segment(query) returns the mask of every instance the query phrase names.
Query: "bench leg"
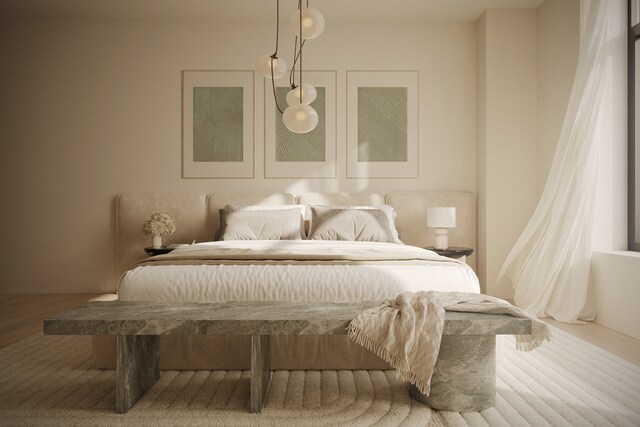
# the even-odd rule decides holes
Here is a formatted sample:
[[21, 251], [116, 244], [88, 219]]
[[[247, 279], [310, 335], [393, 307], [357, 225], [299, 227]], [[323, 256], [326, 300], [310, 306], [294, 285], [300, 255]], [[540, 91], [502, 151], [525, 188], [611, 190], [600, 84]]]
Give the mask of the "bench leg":
[[429, 397], [424, 395], [414, 386], [410, 385], [410, 394], [417, 400], [430, 406], [435, 409], [458, 412], [479, 411], [489, 408], [495, 404], [496, 380], [495, 335], [455, 335], [442, 337], [440, 350], [431, 381], [431, 388]]
[[250, 413], [260, 413], [262, 409], [268, 390], [271, 377], [270, 366], [270, 335], [251, 335], [252, 348], [251, 357], [250, 399]]
[[116, 381], [116, 413], [127, 413], [143, 395], [160, 378], [159, 359], [159, 336], [117, 335]]

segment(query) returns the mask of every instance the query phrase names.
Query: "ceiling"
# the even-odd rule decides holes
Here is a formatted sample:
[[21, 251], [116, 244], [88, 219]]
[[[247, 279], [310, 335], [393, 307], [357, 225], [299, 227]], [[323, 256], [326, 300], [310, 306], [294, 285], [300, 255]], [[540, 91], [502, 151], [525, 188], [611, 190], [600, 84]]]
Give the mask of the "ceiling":
[[[0, 5], [0, 19], [40, 19], [123, 20], [139, 20], [162, 21], [171, 20], [229, 22], [254, 22], [273, 20], [276, 0], [1, 0]], [[436, 21], [475, 21], [486, 8], [537, 8], [544, 0], [311, 0], [310, 5], [320, 10], [328, 21], [360, 21], [364, 22], [381, 21], [405, 21], [413, 22]], [[295, 0], [281, 0], [281, 14], [288, 17], [298, 4]]]

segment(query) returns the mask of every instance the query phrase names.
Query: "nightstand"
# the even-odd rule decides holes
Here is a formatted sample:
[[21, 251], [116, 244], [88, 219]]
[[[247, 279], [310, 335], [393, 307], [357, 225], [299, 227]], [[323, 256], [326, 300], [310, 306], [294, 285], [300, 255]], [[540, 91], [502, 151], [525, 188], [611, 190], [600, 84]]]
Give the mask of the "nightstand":
[[144, 249], [146, 253], [150, 256], [154, 256], [168, 253], [175, 249], [175, 248], [171, 247], [164, 246], [160, 247], [145, 247]]
[[465, 261], [466, 257], [472, 254], [474, 250], [472, 248], [464, 247], [449, 247], [446, 249], [436, 249], [433, 247], [425, 247], [425, 249], [431, 250], [442, 256], [448, 257], [456, 259], [460, 259], [461, 261]]

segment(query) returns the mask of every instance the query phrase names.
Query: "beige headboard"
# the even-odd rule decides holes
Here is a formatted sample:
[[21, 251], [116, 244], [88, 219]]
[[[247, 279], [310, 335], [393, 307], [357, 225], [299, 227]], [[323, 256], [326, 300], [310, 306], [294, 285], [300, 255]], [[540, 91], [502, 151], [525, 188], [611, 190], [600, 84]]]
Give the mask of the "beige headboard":
[[[390, 193], [385, 197], [376, 194], [354, 193], [307, 193], [296, 196], [289, 193], [200, 194], [186, 193], [130, 193], [118, 195], [116, 205], [116, 244], [118, 277], [146, 257], [143, 247], [150, 246], [151, 238], [144, 233], [142, 224], [152, 211], [159, 211], [170, 213], [176, 225], [176, 232], [172, 235], [163, 237], [163, 244], [199, 242], [214, 240], [219, 228], [219, 209], [228, 204], [255, 204], [270, 205], [293, 204], [370, 205], [388, 204], [394, 207], [398, 215], [396, 221], [405, 243], [417, 246], [432, 246], [435, 240], [434, 231], [426, 227], [426, 207], [445, 206], [457, 207], [457, 227], [450, 230], [449, 246], [464, 246], [476, 249], [476, 211], [475, 200], [472, 194], [461, 192], [421, 192], [419, 193]], [[475, 253], [466, 260], [469, 265], [475, 268], [476, 258]]]
[[195, 239], [202, 241], [210, 240], [210, 234], [206, 227], [206, 196], [202, 194], [193, 194], [177, 193], [173, 194], [161, 193], [130, 193], [118, 195], [116, 203], [116, 238], [117, 278], [147, 256], [144, 251], [145, 246], [151, 246], [151, 237], [145, 234], [142, 224], [153, 211], [167, 212], [173, 218], [176, 225], [176, 230], [174, 234], [169, 236], [163, 236], [163, 244], [175, 242], [191, 242]]

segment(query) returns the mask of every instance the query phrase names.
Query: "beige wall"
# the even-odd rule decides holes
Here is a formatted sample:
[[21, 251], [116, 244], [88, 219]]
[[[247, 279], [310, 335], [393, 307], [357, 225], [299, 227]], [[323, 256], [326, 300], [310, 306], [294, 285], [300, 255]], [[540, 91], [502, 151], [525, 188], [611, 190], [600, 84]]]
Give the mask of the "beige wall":
[[483, 288], [487, 293], [505, 298], [513, 298], [512, 283], [508, 280], [497, 283], [497, 277], [505, 259], [531, 217], [548, 176], [570, 95], [579, 52], [580, 5], [578, 0], [546, 0], [538, 9], [520, 10], [497, 9], [487, 10], [477, 22], [477, 82], [478, 153], [477, 157], [479, 225], [478, 272]]
[[538, 9], [538, 131], [538, 191], [540, 195], [545, 186], [563, 123], [571, 91], [577, 65], [579, 53], [580, 33], [580, 0], [545, 0]]
[[[546, 177], [570, 89], [569, 76], [575, 66], [575, 0], [546, 0], [539, 9], [490, 10], [476, 23], [331, 23], [322, 37], [309, 43], [305, 52], [305, 68], [338, 70], [338, 179], [321, 180], [263, 179], [263, 81], [256, 78], [256, 180], [184, 180], [180, 178], [180, 71], [184, 69], [251, 69], [258, 55], [272, 52], [273, 25], [263, 23], [211, 25], [200, 22], [83, 21], [52, 22], [40, 21], [4, 22], [0, 25], [0, 81], [4, 82], [0, 113], [2, 221], [5, 227], [2, 261], [0, 292], [94, 292], [114, 290], [115, 282], [113, 200], [117, 193], [135, 191], [190, 192], [247, 191], [353, 191], [372, 192], [448, 190], [478, 192], [479, 274], [485, 292], [508, 298], [512, 296], [511, 285], [494, 283], [501, 264], [529, 218]], [[347, 69], [415, 69], [420, 71], [420, 179], [345, 179], [345, 73]], [[283, 35], [280, 49], [287, 60], [293, 41]]]
[[[273, 25], [236, 23], [227, 25], [184, 22], [70, 22], [0, 22], [0, 79], [3, 88], [0, 104], [0, 190], [3, 202], [0, 216], [5, 244], [1, 246], [0, 292], [91, 292], [112, 291], [115, 285], [113, 200], [116, 193], [138, 191], [182, 192], [251, 191], [355, 191], [370, 192], [449, 190], [476, 192], [476, 23], [327, 24], [326, 33], [310, 42], [305, 51], [305, 68], [338, 70], [338, 180], [263, 180], [263, 83], [256, 79], [256, 180], [181, 180], [180, 175], [180, 73], [182, 69], [252, 69], [256, 56], [272, 52]], [[403, 180], [354, 180], [345, 178], [345, 69], [415, 69], [420, 71], [420, 178]], [[292, 50], [292, 39], [282, 36], [284, 57]]]
[[590, 276], [591, 288], [597, 312], [595, 322], [636, 338], [640, 340], [640, 311], [637, 306], [640, 296], [640, 253], [635, 252], [613, 251], [605, 252], [595, 251], [592, 255]]
[[530, 218], [537, 201], [537, 96], [537, 17], [535, 9], [510, 10], [506, 9], [486, 10], [478, 29], [483, 33], [479, 37], [478, 50], [479, 65], [485, 68], [477, 74], [483, 81], [478, 83], [480, 104], [477, 114], [485, 119], [481, 126], [478, 160], [478, 197], [481, 210], [479, 228], [485, 231], [480, 235], [479, 246], [480, 279], [487, 293], [501, 298], [512, 298], [513, 291], [508, 283], [497, 283], [497, 276], [504, 260]]
[[483, 13], [477, 22], [477, 109], [476, 113], [477, 119], [477, 183], [478, 247], [476, 272], [480, 280], [481, 292], [486, 293], [487, 289], [486, 285], [487, 257], [486, 251], [487, 245], [487, 234], [486, 230], [487, 218], [487, 107], [487, 13]]

